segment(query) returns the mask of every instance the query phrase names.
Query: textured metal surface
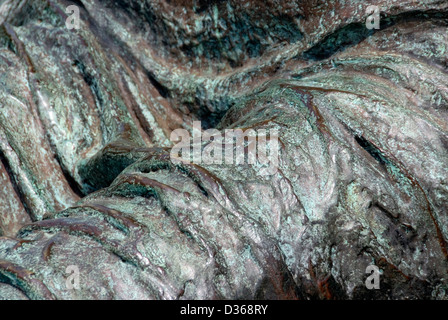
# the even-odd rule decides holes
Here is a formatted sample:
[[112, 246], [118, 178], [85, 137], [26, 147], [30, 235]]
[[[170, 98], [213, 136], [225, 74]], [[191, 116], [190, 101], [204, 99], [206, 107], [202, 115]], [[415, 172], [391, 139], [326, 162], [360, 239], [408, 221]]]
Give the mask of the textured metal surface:
[[[0, 6], [0, 299], [67, 299], [283, 299], [422, 298], [447, 299], [448, 184], [448, 1], [311, 1], [193, 1], [171, 0], [122, 1], [2, 0]], [[205, 128], [232, 129], [243, 128], [278, 130], [280, 148], [278, 169], [274, 175], [262, 176], [258, 165], [211, 164], [179, 164], [170, 159], [171, 131], [181, 128], [191, 131], [194, 120], [200, 120]], [[375, 264], [382, 270], [380, 291], [366, 289], [366, 266]], [[365, 25], [367, 5], [381, 7], [381, 30], [368, 30]], [[80, 8], [81, 29], [67, 30], [65, 8], [73, 3]], [[80, 289], [67, 289], [67, 266], [79, 266]]]

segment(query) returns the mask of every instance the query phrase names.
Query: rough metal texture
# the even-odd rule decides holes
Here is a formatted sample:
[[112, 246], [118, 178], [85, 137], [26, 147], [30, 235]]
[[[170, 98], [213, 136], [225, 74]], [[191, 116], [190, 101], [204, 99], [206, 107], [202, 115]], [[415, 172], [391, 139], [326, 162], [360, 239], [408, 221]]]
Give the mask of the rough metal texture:
[[[274, 1], [198, 1], [168, 0], [122, 1], [2, 0], [0, 10], [0, 236], [0, 298], [30, 299], [140, 299], [317, 298], [321, 299], [378, 298], [447, 298], [448, 178], [448, 2], [439, 0], [379, 1]], [[204, 127], [278, 129], [281, 150], [277, 174], [261, 177], [258, 165], [231, 165], [175, 164], [169, 159], [170, 131], [179, 128], [191, 129], [193, 120], [202, 120]], [[380, 290], [367, 290], [364, 284], [366, 266], [373, 264], [383, 270]], [[366, 30], [366, 7], [370, 4], [382, 7], [382, 30]], [[80, 30], [67, 30], [65, 8], [72, 3], [80, 7], [82, 21]], [[72, 291], [66, 287], [66, 266], [77, 265], [80, 271], [81, 289]]]

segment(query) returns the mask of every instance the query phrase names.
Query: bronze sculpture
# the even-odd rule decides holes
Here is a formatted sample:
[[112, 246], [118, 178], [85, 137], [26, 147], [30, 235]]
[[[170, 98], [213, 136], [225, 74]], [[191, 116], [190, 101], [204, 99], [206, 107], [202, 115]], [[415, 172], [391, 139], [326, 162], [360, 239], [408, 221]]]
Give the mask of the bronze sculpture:
[[[366, 28], [366, 4], [355, 1], [201, 1], [161, 0], [100, 2], [51, 0], [27, 1], [4, 0], [0, 5], [0, 102], [0, 187], [0, 298], [63, 299], [201, 299], [264, 298], [269, 299], [446, 298], [448, 223], [447, 219], [448, 173], [447, 101], [448, 3], [441, 1], [373, 1], [382, 10], [380, 30]], [[203, 128], [277, 130], [279, 150], [277, 171], [269, 175], [261, 175], [259, 163], [233, 165], [173, 162], [171, 132], [179, 128], [192, 131], [194, 121], [201, 121]], [[365, 286], [366, 266], [376, 265], [382, 270], [380, 290], [370, 290]], [[68, 29], [66, 9], [70, 4], [80, 7], [80, 29]], [[67, 288], [67, 269], [71, 265], [79, 269], [79, 288]]]

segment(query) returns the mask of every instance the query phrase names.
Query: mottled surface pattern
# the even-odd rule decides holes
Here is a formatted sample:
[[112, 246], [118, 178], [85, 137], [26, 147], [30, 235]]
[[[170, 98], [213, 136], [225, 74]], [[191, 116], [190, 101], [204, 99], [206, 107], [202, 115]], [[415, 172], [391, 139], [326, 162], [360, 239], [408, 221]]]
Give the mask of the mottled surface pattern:
[[[130, 1], [0, 0], [0, 299], [411, 299], [448, 299], [448, 1], [444, 0], [301, 0], [287, 1], [267, 0], [156, 0]], [[279, 134], [279, 165], [275, 175], [260, 175], [260, 164], [230, 165], [180, 164], [170, 159], [170, 133], [179, 127], [190, 131], [196, 119], [206, 128], [276, 129]], [[366, 289], [366, 267], [373, 264], [382, 269], [380, 290]], [[366, 29], [367, 5], [381, 6], [381, 30]], [[65, 8], [73, 3], [80, 8], [81, 29], [67, 29]], [[66, 288], [66, 267], [76, 264], [80, 272], [80, 289]]]

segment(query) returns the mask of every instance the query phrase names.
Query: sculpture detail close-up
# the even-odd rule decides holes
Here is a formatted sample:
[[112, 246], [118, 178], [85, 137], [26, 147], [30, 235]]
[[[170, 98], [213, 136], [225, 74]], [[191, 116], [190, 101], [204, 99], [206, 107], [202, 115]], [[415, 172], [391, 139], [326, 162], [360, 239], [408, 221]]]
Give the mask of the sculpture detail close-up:
[[448, 299], [448, 1], [434, 0], [290, 0], [209, 0], [113, 0], [0, 0], [0, 299], [162, 299], [166, 300], [259, 299]]

